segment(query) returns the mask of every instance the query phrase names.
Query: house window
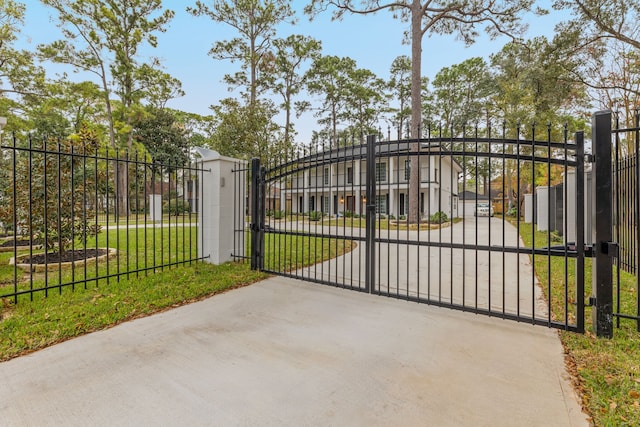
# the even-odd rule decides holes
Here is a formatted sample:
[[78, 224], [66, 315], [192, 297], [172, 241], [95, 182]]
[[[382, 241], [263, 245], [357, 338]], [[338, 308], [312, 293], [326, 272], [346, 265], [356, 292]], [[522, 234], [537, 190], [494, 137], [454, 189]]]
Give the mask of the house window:
[[327, 196], [321, 196], [321, 204], [322, 202], [321, 211], [324, 213], [329, 213], [329, 197]]
[[387, 207], [387, 195], [376, 195], [376, 213], [381, 214], [385, 214], [388, 212]]
[[434, 168], [434, 179], [437, 184], [439, 181], [438, 173], [438, 169], [436, 168]]
[[352, 167], [348, 167], [347, 170], [347, 184], [353, 184], [353, 169]]
[[381, 182], [385, 182], [387, 179], [387, 174], [386, 163], [376, 163], [375, 173], [376, 179], [376, 181]]
[[408, 197], [406, 197], [404, 193], [400, 193], [399, 198], [399, 215], [402, 216], [407, 215], [408, 211]]
[[323, 171], [323, 179], [324, 185], [329, 185], [329, 168], [324, 168]]
[[404, 171], [404, 180], [407, 181], [410, 179], [410, 175], [411, 161], [408, 159], [404, 161], [405, 168]]

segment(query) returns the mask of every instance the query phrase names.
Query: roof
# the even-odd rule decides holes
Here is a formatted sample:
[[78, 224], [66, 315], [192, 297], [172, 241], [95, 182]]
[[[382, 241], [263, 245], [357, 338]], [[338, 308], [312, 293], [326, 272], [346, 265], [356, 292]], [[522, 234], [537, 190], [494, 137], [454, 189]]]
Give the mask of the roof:
[[460, 192], [458, 196], [460, 200], [470, 200], [474, 201], [478, 200], [485, 201], [489, 200], [489, 199], [488, 195], [478, 194], [474, 192], [465, 190], [465, 191]]

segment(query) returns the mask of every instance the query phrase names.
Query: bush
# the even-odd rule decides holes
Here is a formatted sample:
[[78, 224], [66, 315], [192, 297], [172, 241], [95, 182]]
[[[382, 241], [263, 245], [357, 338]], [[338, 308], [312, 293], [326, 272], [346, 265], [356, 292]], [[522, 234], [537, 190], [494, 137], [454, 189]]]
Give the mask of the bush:
[[395, 216], [391, 214], [388, 216], [389, 221], [390, 220], [395, 220]]
[[348, 210], [346, 210], [343, 212], [343, 216], [346, 218], [350, 218], [354, 216], [353, 212]]
[[401, 215], [399, 218], [399, 220], [403, 221], [406, 220], [406, 216], [405, 215]]
[[515, 217], [517, 214], [517, 209], [516, 207], [512, 207], [507, 211], [506, 215], [508, 216], [512, 216]]
[[444, 212], [440, 211], [439, 211], [431, 215], [429, 219], [431, 223], [434, 223], [441, 224], [448, 221], [448, 217], [447, 216]]
[[281, 219], [285, 216], [284, 215], [283, 211], [279, 210], [275, 210], [274, 212], [273, 210], [273, 218], [277, 220], [280, 219]]
[[179, 198], [177, 199], [170, 199], [163, 204], [163, 212], [172, 215], [176, 215], [176, 216], [181, 214], [190, 212], [190, 204], [185, 200]]
[[312, 221], [318, 221], [323, 217], [323, 213], [318, 211], [313, 211], [309, 213], [309, 220]]

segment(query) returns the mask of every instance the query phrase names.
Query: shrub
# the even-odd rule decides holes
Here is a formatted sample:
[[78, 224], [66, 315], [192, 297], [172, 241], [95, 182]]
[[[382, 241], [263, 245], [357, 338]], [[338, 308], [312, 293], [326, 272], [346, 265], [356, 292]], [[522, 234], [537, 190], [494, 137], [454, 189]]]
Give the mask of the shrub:
[[387, 217], [391, 220], [395, 220], [395, 216], [391, 214]]
[[[27, 153], [21, 152], [17, 154], [15, 170], [4, 176], [0, 185], [0, 222], [4, 223], [5, 228], [14, 223], [14, 214], [16, 221], [15, 227], [24, 236], [43, 241], [47, 250], [63, 252], [71, 248], [74, 241], [85, 242], [88, 238], [97, 236], [100, 231], [100, 226], [94, 223], [95, 211], [84, 206], [88, 205], [96, 206], [97, 181], [107, 181], [103, 171], [93, 169], [91, 164], [84, 166], [82, 162], [74, 158], [73, 153], [83, 153], [90, 156], [95, 154], [99, 136], [94, 132], [83, 128], [72, 138], [60, 140], [50, 140], [36, 141], [32, 147], [35, 151]], [[12, 188], [7, 188], [7, 182], [21, 182], [16, 187], [15, 195]], [[21, 184], [26, 176], [29, 185]]]
[[309, 217], [310, 221], [318, 221], [322, 218], [323, 214], [322, 212], [316, 211], [311, 211], [313, 212], [309, 212]]
[[354, 216], [353, 212], [348, 210], [346, 210], [343, 213], [343, 215], [345, 218], [349, 218]]
[[507, 216], [511, 216], [515, 217], [517, 214], [517, 209], [516, 207], [512, 207], [506, 212]]
[[439, 211], [431, 215], [429, 219], [431, 223], [434, 223], [441, 224], [448, 221], [448, 217], [447, 216], [444, 212], [440, 211]]
[[284, 215], [283, 211], [279, 210], [275, 210], [274, 212], [273, 210], [273, 215], [274, 219], [281, 219], [285, 216]]
[[188, 201], [187, 201], [180, 198], [176, 199], [170, 199], [163, 204], [163, 213], [167, 213], [171, 215], [177, 215], [190, 212], [190, 206]]

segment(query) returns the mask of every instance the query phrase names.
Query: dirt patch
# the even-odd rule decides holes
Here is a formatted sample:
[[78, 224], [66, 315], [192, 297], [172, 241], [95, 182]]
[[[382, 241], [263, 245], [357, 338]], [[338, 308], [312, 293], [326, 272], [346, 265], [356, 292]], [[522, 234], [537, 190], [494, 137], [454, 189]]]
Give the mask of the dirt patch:
[[82, 250], [66, 251], [62, 253], [52, 252], [46, 254], [38, 254], [21, 259], [20, 262], [26, 264], [49, 264], [54, 263], [69, 262], [82, 261], [86, 259], [90, 259], [106, 255], [110, 252], [106, 249], [80, 249]]
[[11, 247], [18, 246], [18, 247], [34, 245], [42, 245], [42, 242], [43, 243], [41, 239], [37, 239], [32, 241], [30, 241], [26, 239], [15, 240], [7, 240], [3, 242], [0, 243], [0, 247]]

